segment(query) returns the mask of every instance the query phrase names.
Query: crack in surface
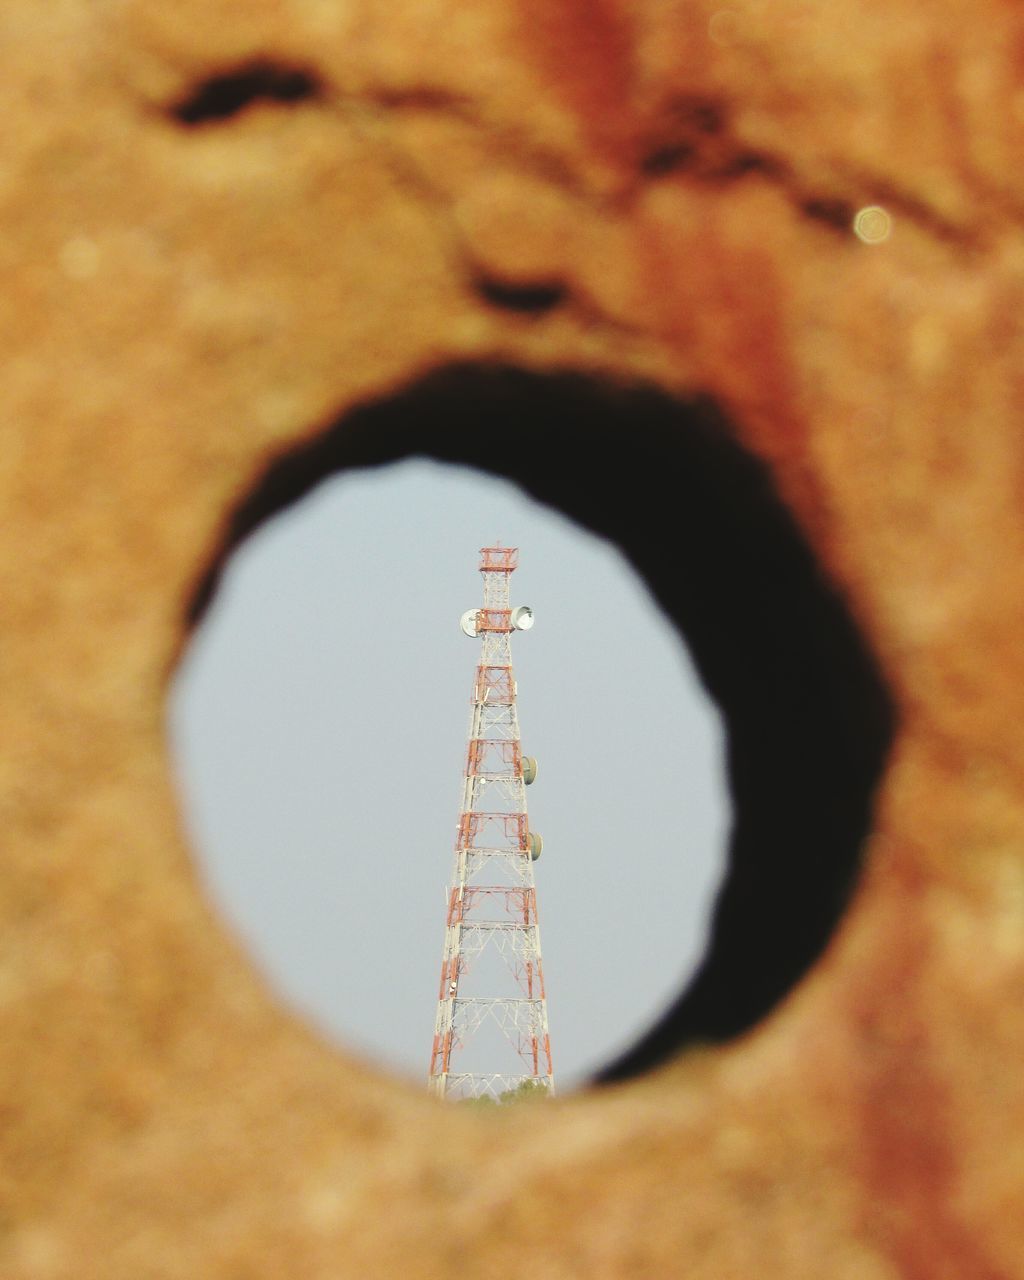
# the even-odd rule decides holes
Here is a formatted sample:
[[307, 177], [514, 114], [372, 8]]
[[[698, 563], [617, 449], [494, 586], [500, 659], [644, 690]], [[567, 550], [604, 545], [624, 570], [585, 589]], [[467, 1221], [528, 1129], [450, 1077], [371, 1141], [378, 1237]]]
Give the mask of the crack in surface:
[[[782, 155], [745, 143], [733, 129], [728, 104], [708, 97], [677, 94], [658, 109], [656, 121], [640, 131], [632, 175], [602, 190], [563, 153], [511, 122], [488, 119], [484, 102], [426, 81], [401, 86], [367, 85], [354, 90], [331, 84], [314, 69], [261, 57], [204, 78], [165, 110], [168, 116], [184, 126], [224, 124], [261, 101], [286, 107], [307, 104], [339, 114], [382, 155], [398, 182], [431, 208], [449, 248], [454, 268], [481, 300], [491, 306], [537, 319], [575, 303], [578, 287], [564, 279], [496, 280], [476, 259], [451, 209], [450, 194], [400, 141], [388, 136], [388, 125], [395, 113], [422, 112], [451, 119], [480, 135], [490, 135], [503, 156], [513, 156], [523, 172], [551, 184], [599, 214], [615, 216], [627, 213], [641, 193], [654, 183], [670, 181], [720, 189], [741, 181], [760, 179], [778, 189], [797, 214], [856, 245], [853, 224], [858, 208], [878, 203], [939, 241], [961, 248], [981, 248], [982, 232], [949, 219], [923, 198], [878, 175], [851, 173], [827, 184], [810, 179]], [[592, 299], [587, 316], [626, 331], [636, 331], [623, 319], [604, 312]]]
[[643, 178], [652, 183], [676, 176], [694, 183], [721, 187], [754, 174], [779, 187], [799, 214], [849, 238], [857, 209], [873, 204], [882, 204], [892, 213], [902, 215], [938, 239], [968, 247], [979, 244], [979, 232], [946, 218], [924, 198], [899, 188], [891, 180], [874, 175], [850, 173], [848, 179], [826, 187], [803, 176], [788, 159], [767, 150], [748, 145], [732, 131], [726, 104], [710, 99], [684, 96], [674, 98], [662, 110], [660, 121], [642, 141], [638, 169]]
[[479, 297], [492, 306], [526, 315], [542, 315], [557, 308], [568, 300], [569, 290], [567, 283], [562, 279], [515, 282], [506, 282], [487, 275], [480, 275], [474, 286]]
[[267, 59], [256, 59], [204, 78], [167, 108], [168, 115], [182, 125], [193, 127], [218, 123], [231, 119], [261, 101], [289, 105], [321, 97], [322, 81], [307, 68], [294, 66]]
[[485, 304], [536, 322], [556, 312], [572, 314], [587, 325], [598, 325], [623, 337], [642, 336], [644, 329], [605, 309], [580, 282], [561, 275], [515, 279], [498, 277], [478, 260], [453, 211], [450, 190], [432, 178], [429, 171], [406, 146], [389, 135], [388, 123], [395, 110], [416, 110], [446, 116], [480, 134], [499, 133], [501, 154], [515, 154], [523, 170], [581, 199], [592, 208], [601, 205], [560, 154], [547, 148], [538, 149], [520, 130], [499, 127], [484, 118], [477, 101], [421, 85], [406, 92], [371, 88], [358, 93], [335, 92], [328, 102], [386, 162], [396, 182], [418, 198], [432, 213], [455, 272]]

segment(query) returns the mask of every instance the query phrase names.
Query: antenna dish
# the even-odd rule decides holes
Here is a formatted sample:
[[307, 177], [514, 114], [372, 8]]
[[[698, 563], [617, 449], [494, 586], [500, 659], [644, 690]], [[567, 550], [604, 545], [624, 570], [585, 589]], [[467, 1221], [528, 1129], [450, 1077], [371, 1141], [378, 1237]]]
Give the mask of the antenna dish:
[[478, 610], [474, 609], [469, 609], [461, 616], [460, 623], [460, 627], [463, 633], [468, 637], [475, 638], [477, 634], [477, 620]]
[[512, 627], [517, 630], [524, 631], [529, 630], [534, 624], [535, 619], [532, 609], [528, 606], [523, 605], [515, 608], [511, 611], [510, 619]]

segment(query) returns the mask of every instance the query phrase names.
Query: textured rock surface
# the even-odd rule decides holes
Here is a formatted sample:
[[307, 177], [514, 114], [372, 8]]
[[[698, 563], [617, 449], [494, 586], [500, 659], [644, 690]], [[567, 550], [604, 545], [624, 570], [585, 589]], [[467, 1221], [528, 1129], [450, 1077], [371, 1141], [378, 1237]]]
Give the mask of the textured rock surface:
[[[1008, 1277], [1024, 1273], [1024, 750], [1022, 436], [1024, 17], [1008, 3], [966, 11], [934, 0], [729, 0], [588, 0], [201, 0], [8, 0], [0, 21], [5, 140], [0, 172], [2, 755], [0, 759], [0, 1273], [12, 1280], [104, 1277], [469, 1276]], [[498, 1163], [492, 1119], [449, 1114], [333, 1053], [273, 1003], [201, 898], [182, 836], [166, 758], [162, 705], [188, 596], [216, 545], [226, 514], [273, 453], [354, 405], [445, 361], [495, 357], [536, 368], [567, 366], [713, 395], [763, 458], [880, 659], [902, 717], [860, 892], [822, 963], [757, 1031], [725, 1049], [692, 1053], [637, 1084], [572, 1099], [523, 1120]], [[892, 234], [868, 245], [851, 231], [857, 209], [885, 207]]]

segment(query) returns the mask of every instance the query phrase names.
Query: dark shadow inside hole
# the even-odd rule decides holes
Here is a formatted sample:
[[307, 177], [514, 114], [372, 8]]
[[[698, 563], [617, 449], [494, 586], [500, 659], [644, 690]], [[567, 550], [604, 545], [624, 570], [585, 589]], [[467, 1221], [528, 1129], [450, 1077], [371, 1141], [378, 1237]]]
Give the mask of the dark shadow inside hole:
[[[600, 1077], [609, 1081], [648, 1070], [687, 1043], [725, 1040], [751, 1028], [781, 1000], [821, 954], [849, 900], [893, 730], [893, 711], [878, 671], [845, 608], [773, 487], [767, 468], [741, 447], [716, 405], [704, 398], [682, 403], [651, 387], [615, 385], [575, 373], [536, 373], [505, 367], [466, 365], [444, 368], [385, 399], [365, 404], [324, 429], [312, 442], [276, 460], [231, 518], [216, 558], [197, 590], [188, 617], [193, 626], [201, 617], [231, 551], [253, 529], [334, 472], [422, 456], [468, 465], [514, 480], [529, 494], [619, 545], [687, 642], [699, 673], [722, 712], [728, 735], [728, 772], [735, 814], [726, 877], [717, 902], [708, 951], [692, 981], [651, 1030]], [[642, 852], [625, 851], [630, 883], [643, 893]]]

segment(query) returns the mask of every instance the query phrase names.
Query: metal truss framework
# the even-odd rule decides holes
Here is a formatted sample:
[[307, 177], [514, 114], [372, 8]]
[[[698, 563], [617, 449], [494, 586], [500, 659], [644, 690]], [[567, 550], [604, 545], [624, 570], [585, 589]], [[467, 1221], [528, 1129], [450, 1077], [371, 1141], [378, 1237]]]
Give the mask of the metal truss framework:
[[[490, 1097], [496, 1100], [527, 1084], [555, 1092], [533, 868], [541, 849], [541, 838], [529, 829], [525, 791], [536, 775], [536, 760], [522, 756], [510, 646], [511, 632], [533, 622], [529, 611], [509, 608], [509, 582], [518, 562], [517, 548], [482, 547], [480, 567], [484, 587], [482, 608], [464, 618], [463, 630], [482, 641], [476, 672], [452, 878], [448, 893], [445, 935], [429, 1081], [430, 1090], [443, 1099]], [[505, 1054], [484, 1073], [456, 1070], [460, 1056], [485, 1023], [498, 1029]], [[477, 962], [488, 953], [504, 962], [486, 971]]]

